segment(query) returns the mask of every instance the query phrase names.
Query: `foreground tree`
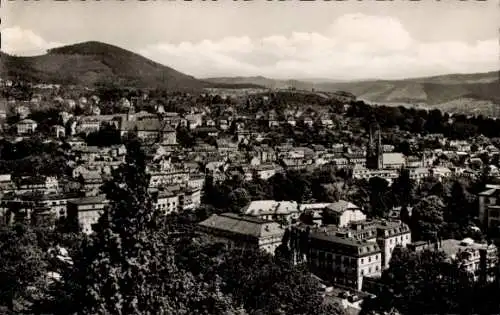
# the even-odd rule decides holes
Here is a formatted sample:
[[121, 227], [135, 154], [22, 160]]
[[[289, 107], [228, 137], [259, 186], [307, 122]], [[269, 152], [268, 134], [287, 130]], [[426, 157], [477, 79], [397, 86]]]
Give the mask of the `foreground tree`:
[[83, 246], [83, 250], [75, 259], [75, 268], [66, 274], [63, 292], [69, 293], [62, 313], [98, 314], [223, 314], [232, 307], [230, 298], [219, 294], [216, 282], [197, 282], [190, 273], [178, 269], [174, 261], [175, 253], [168, 232], [161, 228], [159, 221], [159, 212], [155, 210], [152, 199], [148, 192], [149, 177], [146, 173], [144, 153], [140, 149], [140, 143], [133, 138], [127, 145], [127, 153], [126, 162], [114, 174], [113, 180], [105, 184], [103, 189], [110, 202], [94, 228], [95, 232]]
[[0, 251], [1, 255], [0, 264], [0, 307], [4, 307], [9, 311], [15, 313], [23, 311], [31, 305], [37, 299], [37, 295], [43, 294], [46, 279], [47, 265], [45, 254], [37, 244], [37, 238], [35, 232], [28, 226], [19, 224], [13, 227], [4, 226], [0, 227]]
[[414, 252], [403, 249], [395, 251], [388, 270], [384, 271], [381, 280], [382, 287], [376, 299], [367, 301], [363, 306], [363, 314], [379, 314], [395, 309], [404, 314], [445, 314], [467, 312], [471, 309], [472, 298], [471, 294], [473, 286], [468, 274], [456, 265], [447, 261], [446, 256], [443, 252], [435, 251]]

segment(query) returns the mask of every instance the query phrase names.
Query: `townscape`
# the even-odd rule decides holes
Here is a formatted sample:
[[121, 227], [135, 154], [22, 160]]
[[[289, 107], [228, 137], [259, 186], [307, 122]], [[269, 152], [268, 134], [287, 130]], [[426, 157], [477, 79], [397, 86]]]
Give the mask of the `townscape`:
[[499, 313], [498, 254], [496, 243], [499, 231], [500, 123], [492, 118], [459, 115], [432, 110], [367, 105], [348, 92], [328, 93], [291, 89], [239, 88], [210, 88], [199, 94], [109, 86], [83, 87], [2, 79], [2, 137], [0, 147], [1, 226], [0, 237], [1, 310], [7, 314], [386, 314]]

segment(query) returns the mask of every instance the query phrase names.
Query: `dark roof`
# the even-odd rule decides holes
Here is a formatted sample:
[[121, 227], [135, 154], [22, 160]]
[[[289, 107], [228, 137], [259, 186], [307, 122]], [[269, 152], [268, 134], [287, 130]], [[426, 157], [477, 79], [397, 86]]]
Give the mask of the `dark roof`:
[[137, 130], [140, 131], [148, 131], [155, 132], [153, 131], [164, 132], [172, 132], [176, 131], [167, 123], [163, 123], [158, 119], [144, 119], [137, 121], [123, 121], [121, 128], [122, 130], [131, 131]]
[[237, 234], [258, 238], [275, 235], [279, 235], [285, 233], [278, 223], [271, 221], [264, 220], [259, 218], [231, 213], [224, 213], [219, 215], [215, 214], [198, 224], [202, 227], [209, 229], [220, 230]]
[[69, 201], [68, 203], [70, 203], [78, 205], [95, 204], [100, 203], [107, 203], [108, 201], [104, 195], [97, 195], [99, 196], [94, 196], [84, 197]]

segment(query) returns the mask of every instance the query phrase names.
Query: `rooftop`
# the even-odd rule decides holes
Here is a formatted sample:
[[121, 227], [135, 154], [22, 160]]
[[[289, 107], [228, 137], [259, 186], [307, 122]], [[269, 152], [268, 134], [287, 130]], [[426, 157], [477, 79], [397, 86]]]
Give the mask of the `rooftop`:
[[236, 234], [249, 236], [258, 238], [282, 234], [285, 232], [278, 223], [261, 219], [255, 217], [230, 213], [224, 213], [219, 215], [215, 214], [198, 224], [202, 227], [230, 232]]
[[288, 214], [292, 212], [298, 212], [298, 206], [297, 202], [293, 201], [286, 201], [264, 200], [260, 200], [256, 201], [253, 201], [248, 205], [241, 210], [246, 215], [257, 216], [271, 214]]

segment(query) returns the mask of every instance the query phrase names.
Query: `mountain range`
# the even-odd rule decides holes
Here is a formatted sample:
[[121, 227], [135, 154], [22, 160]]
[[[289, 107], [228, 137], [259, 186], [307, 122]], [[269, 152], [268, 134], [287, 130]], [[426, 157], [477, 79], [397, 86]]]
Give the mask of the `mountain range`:
[[5, 78], [21, 78], [28, 81], [93, 86], [101, 84], [110, 84], [128, 87], [149, 88], [160, 88], [172, 90], [187, 90], [200, 91], [205, 88], [251, 88], [264, 87], [274, 89], [293, 87], [302, 90], [312, 90], [328, 92], [345, 91], [352, 93], [365, 102], [379, 104], [436, 107], [446, 111], [495, 116], [500, 116], [500, 92], [499, 71], [470, 74], [453, 74], [429, 77], [397, 80], [368, 80], [343, 82], [329, 79], [293, 80], [278, 80], [260, 76], [250, 77], [228, 77], [199, 79], [153, 61], [133, 52], [108, 44], [92, 41], [51, 49], [44, 55], [28, 57], [21, 57], [0, 53], [0, 77]]
[[494, 72], [467, 74], [453, 74], [428, 77], [397, 80], [371, 80], [340, 82], [317, 79], [313, 80], [275, 80], [259, 76], [255, 77], [237, 77], [207, 78], [206, 81], [217, 83], [254, 84], [276, 89], [293, 88], [301, 90], [312, 90], [330, 92], [342, 90], [352, 93], [360, 99], [369, 103], [412, 106], [437, 107], [447, 111], [457, 111], [469, 113], [478, 113], [489, 114], [494, 112], [500, 115], [500, 92], [499, 71]]

